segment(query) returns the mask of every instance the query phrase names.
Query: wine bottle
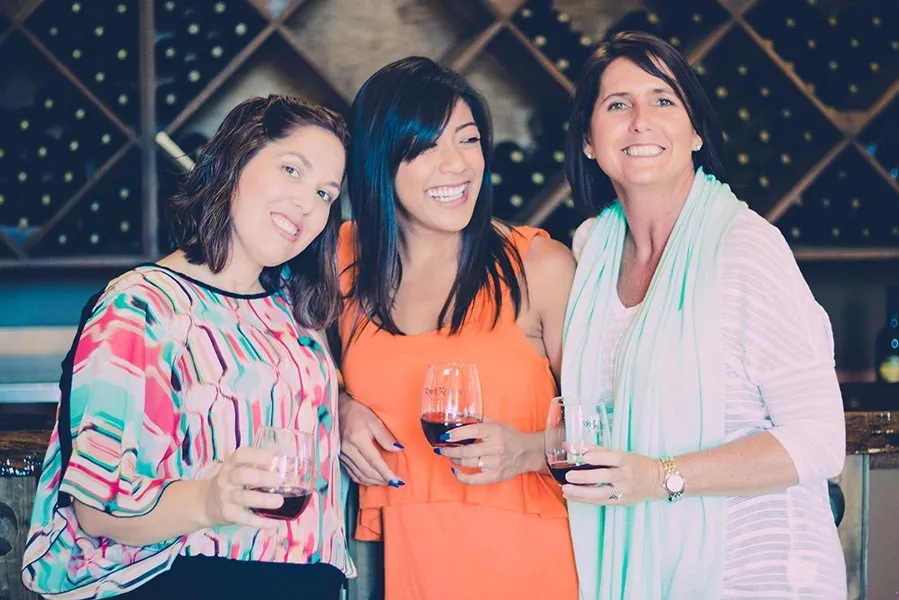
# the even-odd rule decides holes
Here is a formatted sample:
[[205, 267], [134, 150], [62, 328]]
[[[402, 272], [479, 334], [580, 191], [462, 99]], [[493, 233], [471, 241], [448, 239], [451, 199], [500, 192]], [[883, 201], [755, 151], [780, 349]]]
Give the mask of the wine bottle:
[[36, 94], [34, 100], [34, 104], [36, 111], [39, 115], [38, 119], [48, 127], [52, 127], [60, 125], [67, 105], [70, 102], [72, 95], [71, 91], [62, 80], [56, 80], [40, 88]]
[[565, 148], [568, 122], [565, 115], [560, 112], [547, 112], [539, 123], [539, 130], [536, 137], [538, 150], [534, 160], [543, 164], [547, 174], [551, 174], [563, 167], [565, 158]]
[[513, 17], [513, 22], [516, 26], [524, 35], [530, 39], [539, 34], [544, 25], [553, 18], [551, 2], [536, 0], [530, 0], [520, 7]]
[[877, 380], [882, 382], [899, 383], [899, 287], [890, 286], [887, 291], [887, 299], [886, 322], [876, 337], [875, 354], [875, 369]]
[[530, 175], [527, 171], [526, 153], [519, 144], [513, 141], [504, 141], [495, 145], [492, 166], [492, 179], [494, 187], [494, 215], [499, 218], [509, 220], [519, 213], [527, 198], [524, 194], [523, 185], [524, 179]]
[[568, 197], [553, 211], [541, 225], [550, 235], [554, 239], [558, 240], [570, 247], [572, 243], [574, 234], [577, 228], [584, 219], [576, 210], [572, 199]]
[[163, 79], [174, 76], [178, 70], [179, 63], [183, 60], [186, 44], [184, 38], [173, 31], [168, 31], [157, 35], [155, 45], [155, 56], [157, 77]]
[[899, 127], [899, 104], [894, 103], [886, 109], [864, 132], [862, 136], [867, 151], [887, 172], [894, 181], [899, 179], [899, 141], [894, 133]]
[[154, 6], [154, 18], [156, 27], [158, 31], [170, 31], [176, 28], [179, 21], [180, 10], [179, 2], [175, 0], [165, 0], [161, 1], [157, 1]]
[[540, 49], [553, 63], [558, 70], [565, 72], [569, 70], [571, 65], [570, 61], [578, 45], [579, 36], [571, 28], [571, 17], [567, 13], [550, 8], [551, 19], [544, 23], [540, 33], [546, 41]]

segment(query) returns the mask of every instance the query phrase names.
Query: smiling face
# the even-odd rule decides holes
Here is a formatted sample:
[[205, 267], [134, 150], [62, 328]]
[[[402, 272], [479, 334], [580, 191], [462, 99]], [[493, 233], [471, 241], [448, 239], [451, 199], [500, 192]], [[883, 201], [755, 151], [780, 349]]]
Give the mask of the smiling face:
[[485, 167], [485, 160], [480, 141], [480, 133], [469, 106], [463, 100], [458, 100], [443, 131], [434, 144], [412, 160], [400, 162], [394, 182], [402, 220], [428, 229], [444, 232], [458, 232], [465, 228], [471, 219], [480, 190]]
[[345, 164], [345, 149], [334, 134], [318, 126], [303, 126], [261, 148], [246, 165], [240, 175], [232, 205], [232, 261], [260, 268], [275, 266], [285, 263], [303, 251], [324, 229], [331, 209], [340, 192], [340, 182], [343, 176]]
[[[584, 153], [594, 157], [603, 171], [617, 187], [625, 189], [635, 186], [670, 185], [692, 175], [693, 169], [692, 154], [703, 142], [693, 127], [684, 104], [666, 82], [646, 72], [628, 59], [620, 58], [608, 65], [602, 76], [598, 98], [593, 110], [589, 131], [589, 139], [585, 140]], [[663, 64], [658, 63], [663, 71], [667, 71]]]

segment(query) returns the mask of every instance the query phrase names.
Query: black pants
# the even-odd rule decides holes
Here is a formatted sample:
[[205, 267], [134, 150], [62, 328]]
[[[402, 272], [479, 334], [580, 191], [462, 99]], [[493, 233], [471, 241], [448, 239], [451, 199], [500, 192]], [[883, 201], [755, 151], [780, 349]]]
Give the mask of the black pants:
[[117, 597], [132, 600], [198, 600], [204, 598], [244, 600], [286, 599], [297, 600], [338, 600], [340, 591], [346, 580], [342, 572], [334, 566], [326, 564], [302, 565], [231, 560], [217, 557], [181, 557], [175, 560], [170, 570], [155, 577], [134, 590]]

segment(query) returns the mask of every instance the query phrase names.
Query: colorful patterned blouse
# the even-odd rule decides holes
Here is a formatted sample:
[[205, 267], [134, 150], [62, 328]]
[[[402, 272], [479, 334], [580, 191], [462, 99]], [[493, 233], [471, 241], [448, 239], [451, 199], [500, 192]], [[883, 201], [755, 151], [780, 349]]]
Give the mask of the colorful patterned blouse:
[[[241, 296], [224, 292], [157, 265], [143, 265], [111, 281], [85, 320], [71, 370], [71, 458], [62, 478], [61, 467], [66, 444], [60, 440], [58, 427], [53, 433], [38, 486], [24, 558], [23, 579], [28, 588], [60, 598], [88, 598], [118, 595], [167, 570], [178, 555], [204, 555], [256, 561], [302, 564], [328, 562], [352, 578], [356, 571], [347, 553], [340, 491], [336, 377], [332, 361], [316, 333], [298, 326], [284, 291]], [[301, 517], [269, 532], [235, 525], [210, 528], [148, 546], [131, 547], [103, 538], [92, 538], [79, 528], [73, 506], [65, 502], [66, 494], [87, 505], [124, 518], [151, 512], [169, 482], [204, 478], [237, 447], [251, 444], [257, 428], [266, 424], [315, 432], [318, 462], [316, 493]]]

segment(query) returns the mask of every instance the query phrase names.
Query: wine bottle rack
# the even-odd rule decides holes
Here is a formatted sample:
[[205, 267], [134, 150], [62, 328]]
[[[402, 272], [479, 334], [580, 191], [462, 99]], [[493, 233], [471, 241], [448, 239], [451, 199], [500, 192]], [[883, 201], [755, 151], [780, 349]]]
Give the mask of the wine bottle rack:
[[[348, 113], [353, 94], [368, 75], [383, 64], [410, 53], [428, 55], [464, 73], [489, 99], [496, 124], [497, 153], [520, 148], [522, 163], [497, 155], [494, 162], [511, 171], [497, 173], [497, 214], [511, 221], [545, 227], [566, 243], [582, 218], [573, 208], [560, 154], [571, 84], [591, 45], [618, 29], [641, 29], [660, 35], [685, 52], [712, 99], [728, 137], [724, 150], [729, 182], [750, 205], [780, 227], [801, 260], [899, 259], [899, 144], [894, 140], [899, 124], [899, 4], [886, 0], [860, 0], [852, 5], [814, 0], [650, 0], [626, 13], [612, 0], [421, 0], [360, 5], [353, 0], [3, 0], [0, 13], [0, 85], [18, 92], [0, 96], [0, 268], [47, 267], [126, 267], [166, 251], [164, 204], [197, 146], [210, 135], [229, 108], [246, 96], [274, 92], [295, 94]], [[26, 119], [28, 134], [16, 128]]]
[[744, 31], [733, 29], [723, 36], [715, 50], [693, 66], [709, 96], [725, 134], [724, 159], [728, 174], [728, 182], [739, 196], [762, 214], [769, 212], [777, 201], [790, 191], [797, 174], [803, 174], [820, 162], [829, 148], [842, 138], [838, 129], [801, 95], [792, 83], [763, 52]]
[[792, 243], [813, 246], [821, 249], [845, 246], [862, 249], [882, 247], [899, 246], [899, 204], [893, 197], [893, 191], [885, 181], [873, 174], [871, 167], [862, 154], [847, 146], [778, 220], [777, 224], [786, 238]]

